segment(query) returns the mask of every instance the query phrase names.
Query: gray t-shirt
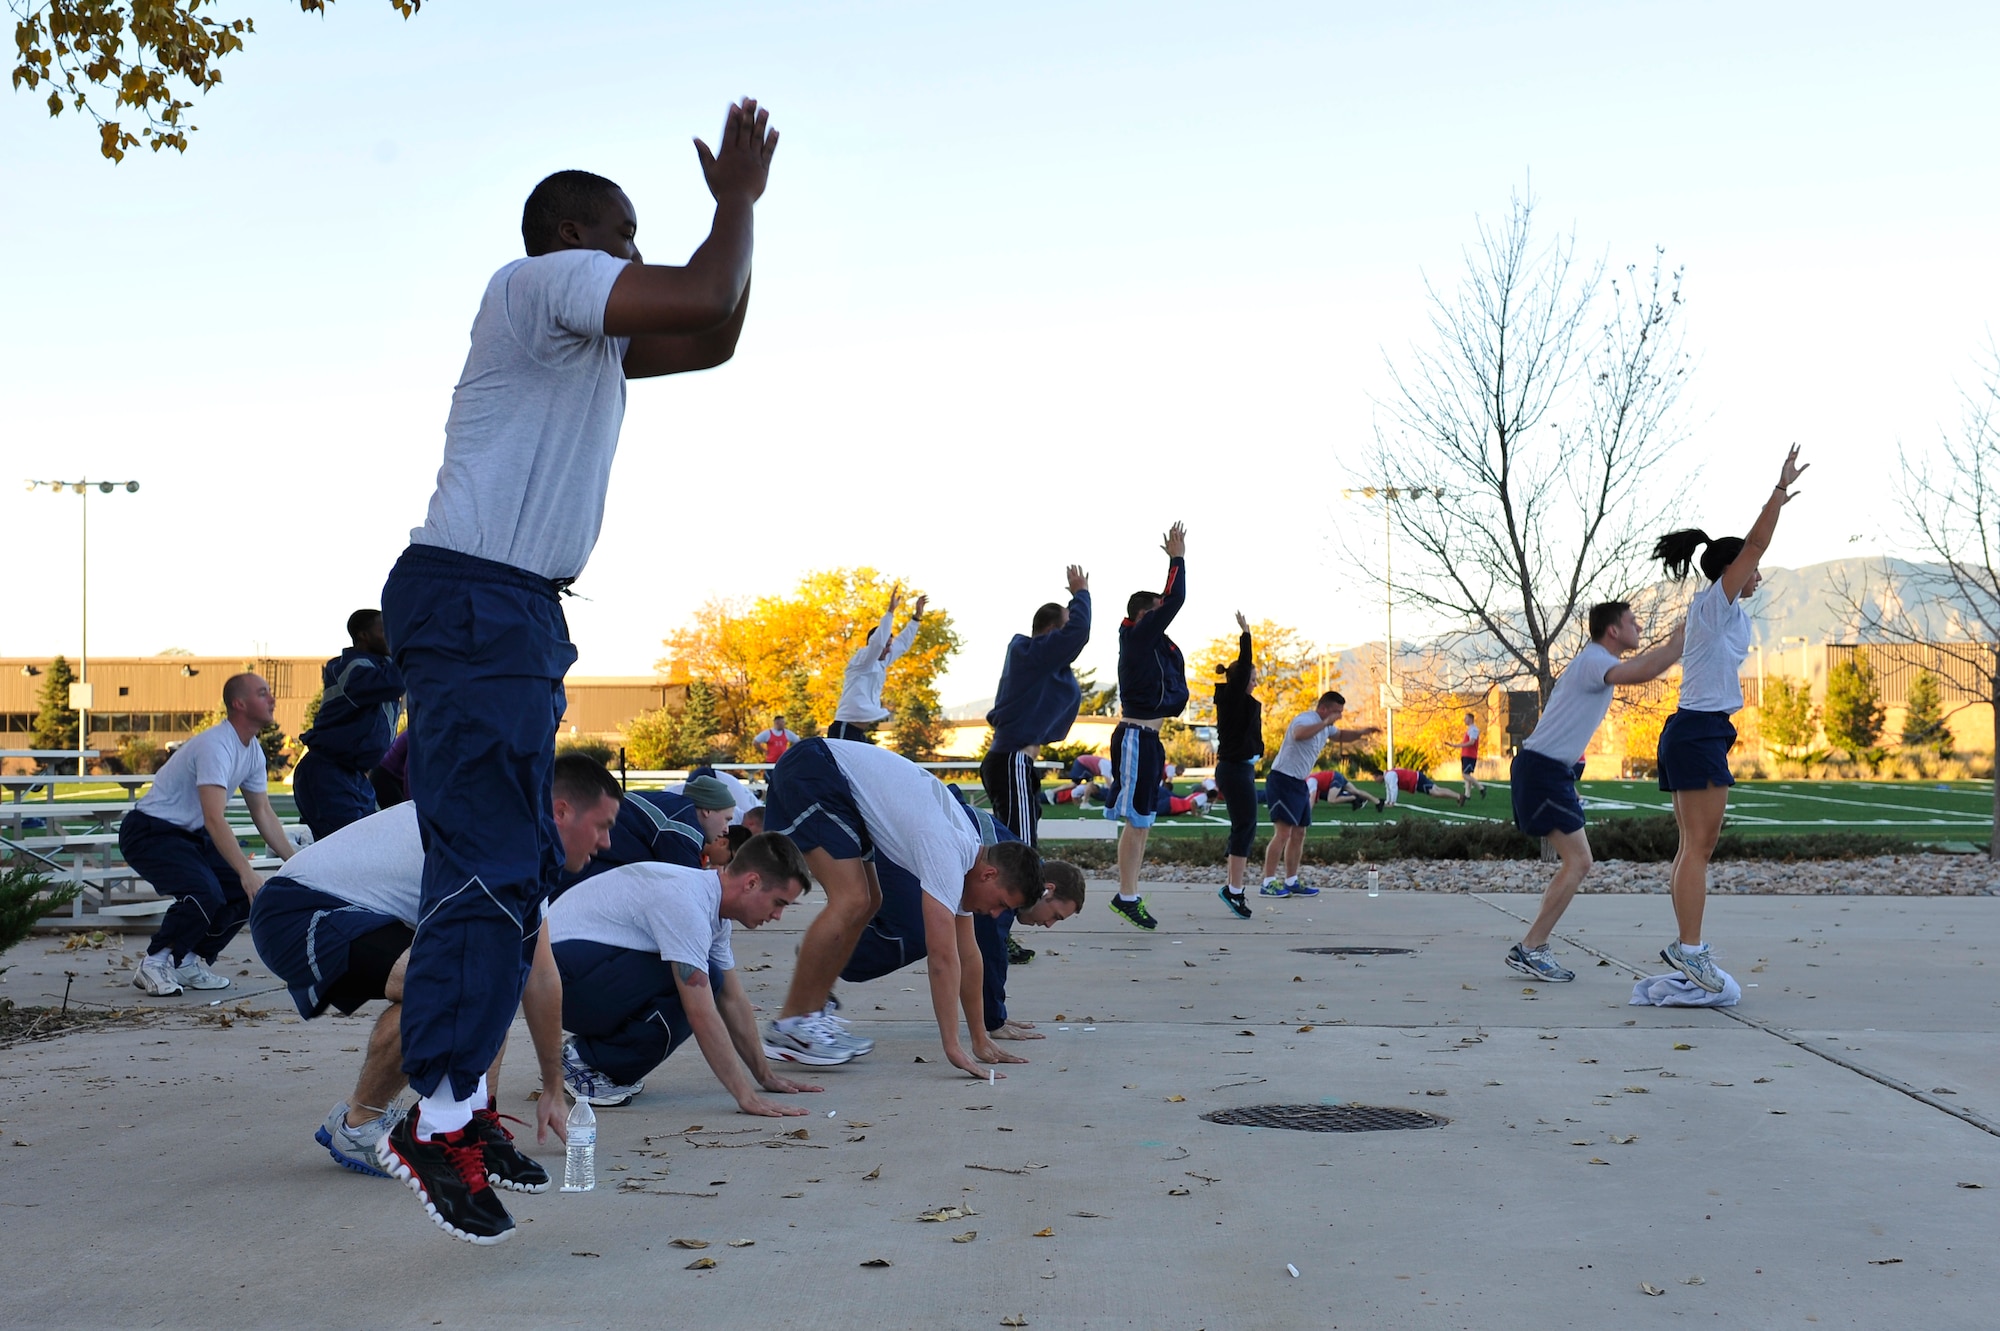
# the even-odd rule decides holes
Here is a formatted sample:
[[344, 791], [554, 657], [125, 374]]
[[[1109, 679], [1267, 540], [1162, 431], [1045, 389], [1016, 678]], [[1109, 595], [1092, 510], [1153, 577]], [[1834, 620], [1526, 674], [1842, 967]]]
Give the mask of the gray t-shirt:
[[261, 793], [267, 791], [267, 757], [255, 736], [246, 742], [239, 737], [231, 723], [223, 722], [202, 731], [178, 747], [158, 773], [149, 790], [134, 806], [140, 811], [191, 832], [201, 831], [206, 824], [199, 794], [199, 786], [220, 786], [226, 797], [239, 791]]
[[1319, 757], [1329, 741], [1331, 730], [1320, 730], [1307, 739], [1301, 740], [1294, 736], [1295, 727], [1319, 725], [1322, 720], [1316, 709], [1311, 709], [1297, 716], [1287, 725], [1278, 755], [1274, 760], [1270, 770], [1301, 780], [1310, 775]]
[[1596, 642], [1589, 642], [1556, 682], [1548, 703], [1531, 735], [1522, 744], [1522, 748], [1555, 760], [1567, 766], [1582, 760], [1590, 741], [1607, 714], [1615, 689], [1605, 676], [1619, 662], [1618, 656]]
[[418, 924], [421, 880], [425, 855], [414, 802], [406, 801], [345, 826], [328, 837], [300, 849], [272, 881], [282, 878], [399, 920], [413, 928]]
[[442, 547], [557, 579], [580, 575], [597, 538], [625, 403], [623, 361], [629, 340], [603, 334], [606, 299], [627, 262], [597, 250], [566, 250], [509, 263], [491, 278], [472, 327], [471, 344], [447, 421], [445, 453], [424, 525], [411, 533], [412, 543]]

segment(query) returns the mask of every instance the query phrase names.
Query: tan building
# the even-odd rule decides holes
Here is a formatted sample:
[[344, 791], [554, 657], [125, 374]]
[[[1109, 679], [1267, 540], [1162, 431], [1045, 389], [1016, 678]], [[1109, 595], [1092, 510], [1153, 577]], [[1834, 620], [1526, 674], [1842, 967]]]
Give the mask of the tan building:
[[[88, 666], [93, 698], [87, 747], [115, 753], [123, 736], [143, 736], [162, 746], [190, 737], [206, 716], [220, 708], [222, 683], [235, 672], [254, 671], [269, 680], [277, 701], [276, 724], [287, 736], [296, 737], [305, 727], [306, 708], [321, 691], [322, 657], [174, 656], [94, 657]], [[632, 716], [665, 706], [677, 709], [685, 702], [686, 685], [648, 677], [577, 678], [565, 682], [567, 705], [559, 733], [616, 739]], [[0, 658], [0, 748], [26, 749], [53, 657]]]

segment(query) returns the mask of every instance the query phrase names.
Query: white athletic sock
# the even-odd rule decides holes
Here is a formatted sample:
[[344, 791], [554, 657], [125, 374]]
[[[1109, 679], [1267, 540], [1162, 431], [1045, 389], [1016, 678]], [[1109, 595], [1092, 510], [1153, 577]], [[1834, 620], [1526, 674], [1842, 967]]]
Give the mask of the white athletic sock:
[[1679, 947], [1683, 954], [1690, 955], [1706, 951], [1708, 946], [1705, 942], [1692, 945], [1680, 942]]
[[1140, 898], [1138, 894], [1133, 894], [1129, 895], [1121, 891], [1115, 893], [1118, 900], [1126, 902], [1137, 902]]
[[483, 1073], [471, 1096], [462, 1101], [451, 1098], [449, 1078], [441, 1084], [437, 1094], [422, 1097], [419, 1103], [417, 1137], [430, 1141], [436, 1134], [458, 1132], [470, 1124], [474, 1111], [485, 1107], [490, 1099], [486, 1078]]
[[1299, 881], [1298, 876], [1294, 874], [1287, 877], [1285, 881], [1287, 887], [1293, 887], [1298, 885]]

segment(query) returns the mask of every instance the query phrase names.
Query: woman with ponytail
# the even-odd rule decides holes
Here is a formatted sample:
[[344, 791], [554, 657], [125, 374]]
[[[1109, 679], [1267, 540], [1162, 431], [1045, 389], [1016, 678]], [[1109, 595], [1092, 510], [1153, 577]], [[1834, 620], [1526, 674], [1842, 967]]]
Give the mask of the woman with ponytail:
[[1680, 841], [1671, 874], [1671, 892], [1679, 935], [1661, 954], [1662, 959], [1708, 993], [1725, 988], [1702, 934], [1708, 866], [1722, 823], [1733, 778], [1726, 763], [1737, 733], [1729, 717], [1743, 706], [1739, 672], [1751, 646], [1751, 622], [1741, 603], [1760, 583], [1759, 562], [1767, 550], [1792, 487], [1804, 470], [1795, 444], [1785, 459], [1779, 479], [1746, 537], [1711, 538], [1699, 529], [1682, 529], [1659, 538], [1652, 552], [1673, 579], [1684, 579], [1697, 564], [1709, 584], [1694, 595], [1687, 616], [1679, 708], [1665, 723], [1658, 746], [1659, 788], [1671, 792]]

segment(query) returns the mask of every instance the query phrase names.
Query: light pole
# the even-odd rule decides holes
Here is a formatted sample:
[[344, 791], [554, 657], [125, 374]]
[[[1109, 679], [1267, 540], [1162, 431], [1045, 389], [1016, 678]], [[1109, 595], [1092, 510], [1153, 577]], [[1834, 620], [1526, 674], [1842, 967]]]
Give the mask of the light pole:
[[121, 488], [128, 493], [136, 493], [140, 487], [137, 481], [94, 481], [87, 479], [75, 481], [43, 481], [27, 480], [27, 488], [32, 491], [42, 488], [58, 493], [68, 490], [81, 496], [81, 606], [80, 623], [81, 641], [80, 664], [77, 679], [71, 688], [70, 707], [79, 713], [77, 773], [80, 777], [86, 774], [86, 754], [89, 739], [88, 718], [93, 702], [88, 676], [88, 493], [93, 486], [103, 493], [110, 494]]
[[1384, 679], [1381, 696], [1384, 718], [1385, 770], [1395, 766], [1393, 711], [1402, 701], [1394, 676], [1393, 593], [1393, 503], [1399, 500], [1429, 497], [1440, 501], [1445, 495], [1437, 488], [1407, 488], [1370, 486], [1357, 489], [1342, 489], [1342, 499], [1382, 500], [1385, 529], [1385, 622]]

